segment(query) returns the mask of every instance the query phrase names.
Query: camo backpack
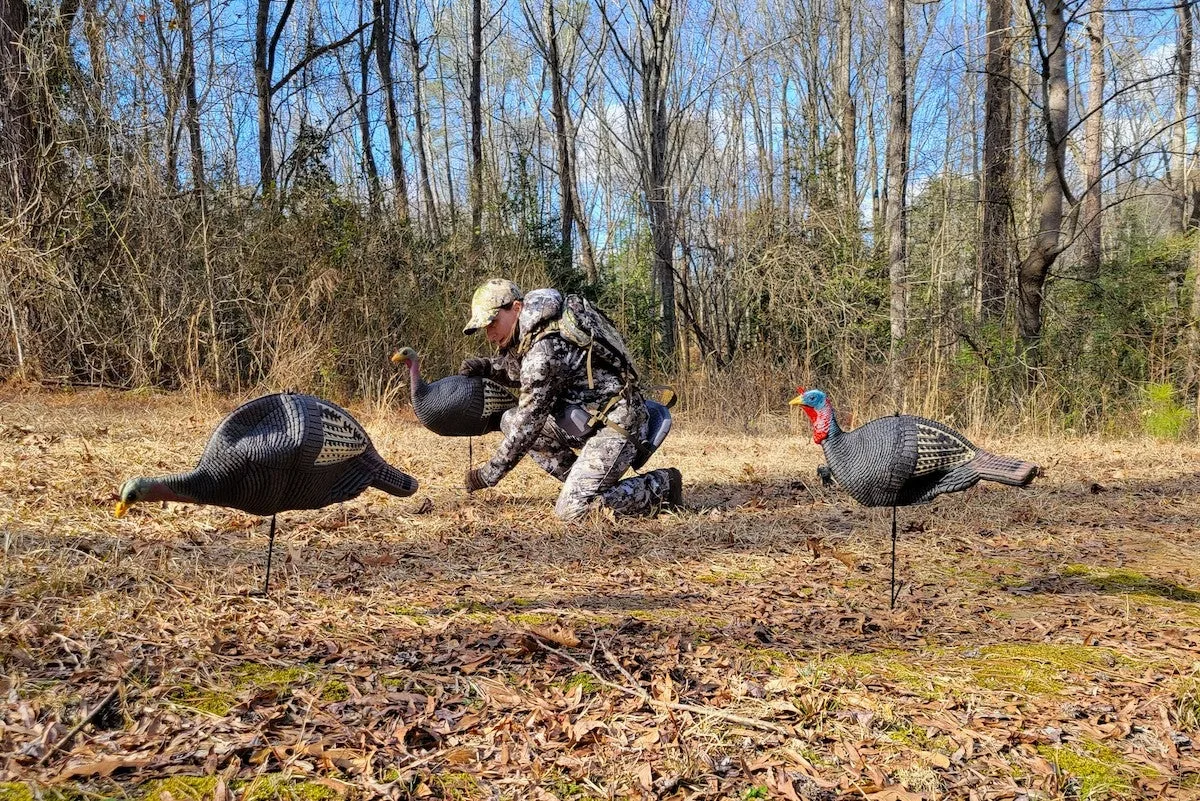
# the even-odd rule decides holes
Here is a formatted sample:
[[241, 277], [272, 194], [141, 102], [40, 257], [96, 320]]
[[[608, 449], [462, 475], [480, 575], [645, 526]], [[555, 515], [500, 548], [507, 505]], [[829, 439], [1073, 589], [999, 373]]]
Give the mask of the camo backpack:
[[536, 335], [523, 344], [525, 351], [537, 341], [551, 334], [556, 334], [587, 352], [587, 371], [589, 388], [594, 388], [593, 361], [597, 359], [616, 371], [621, 376], [627, 392], [638, 383], [638, 373], [633, 359], [614, 323], [605, 313], [584, 297], [572, 294], [565, 296], [560, 315], [539, 328]]

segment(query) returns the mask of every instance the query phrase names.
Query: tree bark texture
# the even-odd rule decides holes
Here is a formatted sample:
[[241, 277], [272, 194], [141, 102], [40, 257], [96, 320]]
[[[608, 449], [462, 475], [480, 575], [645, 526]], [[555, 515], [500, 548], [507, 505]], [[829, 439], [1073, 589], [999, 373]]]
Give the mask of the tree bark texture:
[[906, 206], [909, 130], [907, 72], [905, 37], [906, 27], [904, 0], [887, 0], [888, 63], [887, 68], [888, 112], [888, 129], [886, 149], [887, 175], [887, 199], [886, 224], [888, 235], [888, 255], [890, 290], [890, 315], [892, 348], [893, 354], [897, 353], [906, 335], [906, 319], [907, 221]]
[[189, 163], [193, 187], [198, 192], [203, 192], [205, 187], [205, 175], [200, 114], [196, 82], [195, 47], [191, 0], [174, 0], [176, 13], [182, 41], [180, 76], [184, 98], [184, 123], [188, 133], [189, 147]]
[[417, 158], [418, 176], [424, 207], [423, 219], [425, 223], [427, 233], [440, 238], [441, 230], [437, 207], [433, 195], [428, 158], [427, 130], [425, 125], [426, 113], [424, 101], [424, 71], [427, 65], [422, 59], [420, 40], [417, 35], [414, 17], [415, 13], [414, 9], [406, 6], [408, 33], [406, 45], [409, 52], [413, 79], [413, 93], [415, 137], [415, 150]]
[[552, 101], [551, 112], [554, 122], [555, 147], [560, 199], [560, 243], [567, 261], [573, 260], [573, 240], [575, 216], [570, 143], [565, 102], [565, 95], [558, 39], [558, 27], [555, 17], [554, 0], [545, 0], [543, 20], [544, 28], [545, 57], [550, 80]]
[[0, 93], [0, 129], [5, 132], [0, 138], [0, 167], [3, 171], [5, 190], [0, 211], [14, 216], [22, 209], [32, 192], [37, 149], [36, 125], [32, 111], [33, 91], [22, 45], [29, 22], [29, 9], [25, 0], [0, 0]]
[[1009, 30], [1012, 17], [1011, 0], [988, 0], [986, 73], [984, 105], [984, 122], [981, 241], [979, 253], [978, 278], [981, 317], [989, 322], [1003, 319], [1013, 252], [1012, 235], [1012, 91], [1012, 37]]
[[373, 0], [374, 19], [375, 51], [377, 66], [384, 95], [385, 124], [388, 136], [390, 161], [395, 187], [395, 208], [397, 219], [402, 225], [408, 224], [410, 220], [407, 185], [403, 153], [403, 136], [398, 113], [392, 67], [393, 39], [393, 0]]
[[1169, 234], [1181, 235], [1185, 228], [1185, 211], [1187, 196], [1187, 138], [1189, 95], [1190, 96], [1193, 38], [1192, 2], [1184, 0], [1176, 7], [1177, 35], [1175, 66], [1176, 87], [1173, 125], [1171, 129], [1171, 150], [1168, 164], [1169, 203], [1166, 229]]
[[1080, 277], [1093, 282], [1100, 276], [1103, 258], [1101, 213], [1102, 209], [1101, 168], [1103, 149], [1103, 107], [1106, 77], [1104, 46], [1104, 0], [1093, 0], [1087, 26], [1090, 65], [1083, 156], [1083, 165], [1085, 185], [1081, 211], [1082, 224]]
[[382, 189], [372, 139], [368, 101], [369, 92], [370, 63], [374, 46], [375, 33], [370, 44], [364, 46], [360, 41], [359, 52], [359, 77], [358, 120], [362, 151], [361, 158], [362, 169], [367, 183], [368, 201], [372, 214], [380, 214], [382, 199]]
[[278, 36], [268, 39], [271, 0], [258, 0], [256, 11], [255, 40], [253, 67], [255, 80], [260, 178], [264, 199], [269, 203], [274, 201], [276, 176], [273, 146], [273, 117], [271, 105], [272, 94], [271, 87], [275, 47], [278, 41]]
[[471, 0], [470, 13], [470, 74], [469, 81], [470, 147], [470, 198], [472, 250], [478, 250], [482, 231], [483, 193], [482, 112], [482, 17], [481, 0]]
[[859, 215], [856, 173], [857, 158], [856, 107], [851, 85], [853, 44], [852, 32], [853, 18], [852, 0], [838, 0], [838, 17], [839, 37], [835, 78], [837, 95], [839, 139], [839, 171], [841, 175], [843, 197], [846, 213], [851, 219], [857, 220]]
[[1064, 202], [1064, 174], [1069, 106], [1069, 87], [1067, 75], [1067, 39], [1063, 0], [1044, 0], [1045, 28], [1044, 47], [1041, 52], [1040, 72], [1046, 101], [1042, 121], [1045, 143], [1037, 217], [1037, 230], [1029, 253], [1021, 263], [1018, 273], [1018, 331], [1022, 344], [1031, 384], [1038, 379], [1037, 369], [1041, 364], [1040, 346], [1042, 338], [1044, 286], [1049, 270], [1061, 252], [1060, 243]]
[[653, 276], [655, 286], [659, 294], [661, 319], [661, 352], [668, 362], [674, 358], [676, 324], [674, 272], [673, 266], [674, 244], [673, 217], [670, 198], [669, 139], [669, 120], [667, 110], [667, 95], [671, 64], [670, 41], [673, 18], [672, 0], [654, 0], [648, 10], [647, 29], [642, 32], [640, 43], [643, 115], [646, 155], [643, 166], [643, 188], [646, 195], [653, 250]]

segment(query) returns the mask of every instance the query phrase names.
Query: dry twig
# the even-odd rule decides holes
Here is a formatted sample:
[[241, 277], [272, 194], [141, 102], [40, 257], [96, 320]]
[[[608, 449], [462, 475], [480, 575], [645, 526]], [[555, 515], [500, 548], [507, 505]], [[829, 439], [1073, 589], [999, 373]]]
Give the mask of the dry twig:
[[[540, 647], [572, 663], [586, 671], [599, 681], [602, 685], [639, 699], [652, 706], [677, 711], [684, 711], [766, 731], [774, 732], [787, 737], [793, 736], [794, 732], [780, 725], [759, 719], [708, 707], [656, 699], [640, 687], [629, 687], [608, 680], [592, 664], [583, 662], [560, 650], [548, 645], [545, 641], [539, 640]], [[611, 661], [613, 657], [601, 646]], [[622, 674], [630, 675], [621, 667]]]
[[118, 694], [127, 677], [132, 673], [138, 662], [128, 668], [116, 682], [113, 687], [97, 705], [62, 738], [39, 758], [35, 764], [40, 767], [44, 764], [55, 754], [66, 746], [79, 732], [96, 718], [114, 699]]

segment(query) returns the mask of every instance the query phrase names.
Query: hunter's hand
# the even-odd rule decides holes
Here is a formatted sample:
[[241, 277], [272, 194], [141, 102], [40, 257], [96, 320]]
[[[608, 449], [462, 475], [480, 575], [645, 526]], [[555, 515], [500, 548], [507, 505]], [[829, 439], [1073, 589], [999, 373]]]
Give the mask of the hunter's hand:
[[485, 376], [489, 374], [491, 367], [491, 360], [484, 357], [469, 357], [462, 362], [459, 369], [459, 375], [464, 376]]
[[465, 486], [468, 493], [472, 493], [479, 490], [492, 486], [484, 480], [481, 474], [483, 468], [471, 468], [466, 472], [465, 479]]

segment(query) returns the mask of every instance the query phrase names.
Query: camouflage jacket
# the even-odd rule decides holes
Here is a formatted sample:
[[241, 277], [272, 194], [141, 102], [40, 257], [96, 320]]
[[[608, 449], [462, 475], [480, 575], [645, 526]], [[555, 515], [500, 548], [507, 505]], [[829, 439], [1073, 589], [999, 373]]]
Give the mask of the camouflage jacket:
[[[564, 299], [562, 294], [552, 288], [530, 291], [523, 301], [514, 343], [491, 361], [490, 371], [486, 376], [506, 385], [521, 387], [516, 419], [509, 434], [492, 457], [481, 469], [481, 478], [493, 486], [526, 455], [546, 423], [569, 405], [580, 405], [592, 409], [601, 408], [625, 390], [625, 381], [614, 366], [594, 359], [592, 365], [593, 386], [589, 387], [586, 350], [553, 333], [538, 337], [539, 333], [562, 313]], [[619, 424], [633, 413], [640, 415], [645, 402], [635, 385], [610, 412], [610, 419]], [[522, 355], [522, 342], [527, 348]]]

